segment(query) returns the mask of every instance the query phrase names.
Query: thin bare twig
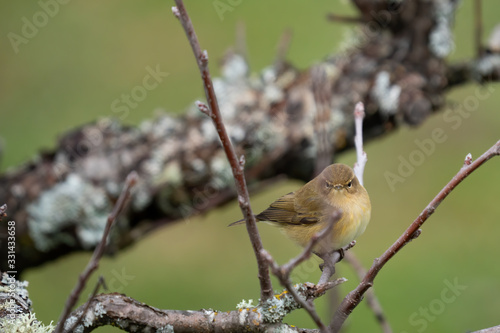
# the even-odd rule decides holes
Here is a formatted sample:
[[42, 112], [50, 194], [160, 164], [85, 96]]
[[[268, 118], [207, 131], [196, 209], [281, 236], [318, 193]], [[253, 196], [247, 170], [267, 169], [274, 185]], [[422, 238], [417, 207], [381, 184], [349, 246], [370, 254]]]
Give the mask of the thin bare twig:
[[[313, 304], [301, 298], [293, 287], [290, 278], [290, 274], [294, 268], [298, 266], [301, 263], [309, 258], [316, 244], [330, 233], [333, 227], [334, 223], [340, 219], [342, 215], [342, 211], [335, 211], [330, 218], [330, 220], [326, 228], [313, 236], [306, 247], [304, 249], [297, 257], [293, 258], [287, 263], [281, 266], [279, 266], [269, 253], [265, 250], [262, 250], [261, 252], [271, 267], [273, 274], [279, 279], [281, 284], [286, 288], [294, 298], [296, 302], [300, 304], [309, 314], [320, 330], [322, 332], [327, 332], [327, 329], [325, 325], [321, 320], [318, 315]], [[328, 280], [324, 285], [327, 285]]]
[[[500, 24], [496, 24], [494, 28], [493, 28], [491, 32], [488, 40], [487, 47], [488, 51], [494, 54], [500, 54]], [[490, 80], [492, 79], [490, 74]]]
[[136, 184], [138, 177], [137, 172], [133, 171], [126, 177], [125, 185], [111, 213], [109, 214], [101, 240], [95, 249], [91, 258], [84, 271], [80, 275], [76, 285], [69, 296], [67, 300], [59, 321], [53, 333], [59, 333], [63, 331], [65, 322], [78, 299], [92, 273], [98, 268], [100, 260], [104, 252], [110, 231], [117, 217], [123, 210], [130, 197], [132, 187]]
[[244, 22], [240, 20], [237, 24], [236, 29], [235, 49], [236, 53], [240, 55], [247, 61], [248, 61], [247, 43], [246, 32], [246, 27]]
[[483, 27], [482, 16], [482, 0], [475, 0], [474, 3], [474, 23], [475, 29], [474, 38], [474, 42], [476, 50], [476, 55], [478, 59], [482, 57], [484, 52], [484, 50], [482, 44]]
[[[391, 327], [383, 311], [382, 307], [375, 294], [373, 289], [371, 289], [366, 292], [366, 298], [367, 304], [374, 314], [377, 321], [380, 325], [384, 333], [392, 333]], [[361, 282], [366, 274], [366, 270], [358, 259], [353, 252], [346, 252], [344, 259], [347, 263], [349, 263], [355, 272]]]
[[358, 24], [359, 23], [364, 23], [363, 19], [360, 17], [355, 17], [339, 15], [334, 13], [330, 13], [326, 15], [328, 20], [333, 22], [348, 23]]
[[95, 286], [93, 291], [90, 296], [89, 296], [87, 301], [80, 316], [79, 317], [69, 329], [66, 329], [67, 332], [74, 332], [75, 328], [80, 324], [83, 318], [89, 310], [92, 299], [96, 296], [98, 292], [101, 285], [106, 289], [107, 289], [106, 284], [105, 286], [104, 277], [100, 276]]
[[301, 263], [309, 258], [312, 252], [315, 245], [330, 233], [332, 229], [334, 224], [341, 218], [342, 214], [343, 213], [339, 210], [333, 212], [328, 223], [327, 227], [312, 237], [308, 244], [304, 249], [301, 254], [296, 257], [291, 259], [288, 263], [284, 264], [281, 268], [282, 272], [289, 276], [292, 270], [296, 267]]
[[269, 268], [261, 253], [263, 247], [261, 239], [256, 225], [256, 221], [250, 205], [250, 201], [242, 164], [238, 158], [225, 128], [216, 97], [208, 66], [208, 56], [206, 51], [202, 52], [198, 39], [191, 21], [182, 0], [175, 0], [176, 6], [172, 8], [174, 15], [180, 20], [190, 44], [197, 62], [203, 82], [208, 105], [208, 107], [200, 102], [196, 103], [202, 112], [210, 116], [213, 121], [219, 135], [224, 150], [230, 163], [235, 181], [239, 204], [246, 221], [246, 225], [250, 240], [257, 260], [258, 270], [258, 277], [260, 282], [261, 294], [261, 301], [267, 300], [273, 296], [273, 290], [269, 274]]
[[276, 73], [278, 74], [282, 72], [285, 68], [286, 58], [286, 56], [289, 50], [292, 38], [292, 30], [290, 29], [286, 29], [281, 36], [280, 40], [278, 44], [276, 58], [274, 64]]
[[323, 67], [319, 66], [314, 66], [311, 70], [311, 89], [313, 93], [315, 105], [314, 123], [316, 146], [317, 144], [317, 154], [314, 173], [315, 176], [321, 173], [327, 166], [331, 164], [334, 148], [331, 138], [330, 126], [331, 110], [330, 106], [331, 102], [331, 89], [327, 75]]
[[358, 102], [355, 106], [354, 112], [355, 128], [355, 135], [354, 139], [357, 156], [357, 161], [354, 165], [354, 170], [355, 174], [359, 181], [361, 185], [364, 185], [363, 178], [364, 169], [367, 161], [367, 155], [363, 149], [363, 135], [362, 131], [363, 121], [365, 114], [364, 109], [364, 105], [362, 102]]
[[298, 303], [305, 309], [318, 327], [322, 333], [328, 332], [326, 325], [322, 321], [315, 309], [314, 304], [302, 298], [293, 287], [288, 275], [284, 274], [281, 268], [272, 257], [266, 250], [262, 250], [261, 252], [266, 259], [269, 264], [274, 275], [277, 276], [283, 286], [288, 290], [295, 300]]
[[460, 183], [471, 173], [491, 158], [500, 154], [500, 141], [499, 141], [476, 160], [470, 164], [461, 168], [459, 171], [441, 191], [436, 196], [427, 206], [406, 230], [379, 258], [375, 259], [373, 264], [358, 286], [345, 297], [333, 317], [329, 327], [332, 332], [339, 332], [343, 324], [349, 315], [361, 301], [365, 292], [372, 286], [375, 278], [384, 265], [410, 241], [419, 235], [419, 229], [428, 218], [432, 215], [439, 205], [451, 192]]
[[[355, 127], [355, 135], [354, 139], [357, 156], [357, 161], [354, 166], [354, 171], [362, 186], [364, 184], [363, 179], [364, 169], [367, 162], [367, 155], [363, 148], [363, 137], [362, 126], [365, 114], [364, 110], [364, 106], [362, 102], [358, 102], [355, 107], [354, 111]], [[372, 289], [367, 292], [367, 304], [374, 313], [377, 320], [381, 325], [383, 332], [387, 333], [392, 332], [392, 330], [385, 316], [384, 316], [382, 308]], [[352, 266], [361, 281], [366, 273], [366, 269], [361, 264], [353, 252], [347, 252], [345, 256], [346, 261]]]
[[[367, 160], [367, 156], [363, 149], [363, 145], [362, 126], [365, 113], [364, 112], [364, 105], [362, 102], [358, 102], [355, 106], [354, 110], [355, 130], [355, 138], [354, 138], [357, 155], [357, 161], [354, 165], [354, 172], [361, 185], [363, 185], [363, 176], [364, 170]], [[342, 253], [346, 251], [355, 245], [355, 241], [354, 241], [341, 251], [325, 254], [322, 258], [325, 263], [322, 274], [318, 283], [320, 284], [328, 281], [335, 272], [335, 264], [342, 259]]]

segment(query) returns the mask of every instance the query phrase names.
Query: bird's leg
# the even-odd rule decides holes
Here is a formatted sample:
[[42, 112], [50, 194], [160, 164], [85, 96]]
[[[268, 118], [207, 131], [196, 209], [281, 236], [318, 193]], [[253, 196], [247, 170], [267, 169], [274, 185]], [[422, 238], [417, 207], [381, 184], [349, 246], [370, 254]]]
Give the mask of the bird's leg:
[[346, 246], [332, 252], [320, 254], [321, 253], [314, 252], [317, 256], [324, 260], [324, 263], [319, 265], [321, 270], [322, 270], [322, 274], [318, 283], [318, 285], [328, 282], [335, 272], [335, 264], [343, 259], [345, 255], [345, 252], [355, 246], [356, 242], [357, 241], [353, 240]]
[[328, 282], [335, 272], [335, 264], [343, 258], [343, 251], [336, 250], [338, 251], [336, 251], [324, 254], [321, 255], [317, 254], [320, 258], [324, 260], [324, 263], [320, 264], [320, 269], [322, 270], [322, 274], [318, 283], [318, 285], [324, 284], [324, 283]]
[[339, 248], [341, 249], [337, 250], [339, 254], [340, 257], [339, 258], [337, 262], [339, 262], [344, 258], [345, 254], [344, 248]]

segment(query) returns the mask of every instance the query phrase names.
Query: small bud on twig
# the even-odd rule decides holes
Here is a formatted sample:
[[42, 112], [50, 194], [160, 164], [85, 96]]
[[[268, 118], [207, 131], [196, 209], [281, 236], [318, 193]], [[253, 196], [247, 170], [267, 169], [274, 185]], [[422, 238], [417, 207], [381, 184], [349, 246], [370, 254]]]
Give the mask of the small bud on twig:
[[464, 162], [463, 167], [465, 167], [469, 166], [472, 162], [472, 157], [471, 153], [470, 153], [466, 155]]
[[6, 214], [7, 206], [7, 204], [2, 204], [4, 205], [0, 206], [0, 217], [3, 216], [7, 215]]
[[172, 7], [172, 12], [177, 19], [181, 18], [180, 17], [180, 13], [177, 7], [175, 6]]
[[363, 119], [365, 117], [364, 104], [362, 102], [358, 102], [355, 106], [354, 114], [355, 118], [359, 118]]
[[352, 248], [356, 245], [356, 240], [354, 240], [350, 242], [344, 249], [344, 251], [346, 251]]
[[245, 166], [246, 160], [244, 155], [241, 155], [239, 159], [239, 163], [242, 168]]
[[422, 232], [422, 229], [417, 229], [410, 237], [410, 241], [415, 239], [419, 237]]
[[203, 65], [203, 66], [207, 66], [208, 62], [208, 54], [207, 50], [204, 50], [200, 56], [200, 59]]
[[204, 114], [210, 117], [212, 117], [212, 113], [208, 106], [204, 103], [200, 101], [196, 101], [195, 103], [199, 110]]

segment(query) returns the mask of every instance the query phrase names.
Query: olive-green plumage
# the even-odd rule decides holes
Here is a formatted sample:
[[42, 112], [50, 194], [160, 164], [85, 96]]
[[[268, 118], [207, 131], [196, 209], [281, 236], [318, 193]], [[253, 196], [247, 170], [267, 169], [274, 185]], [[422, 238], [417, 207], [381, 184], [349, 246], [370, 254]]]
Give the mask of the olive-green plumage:
[[[340, 209], [342, 213], [341, 217], [334, 225], [330, 237], [326, 237], [314, 248], [314, 252], [320, 255], [337, 250], [347, 245], [363, 233], [370, 219], [371, 211], [371, 205], [369, 197], [365, 189], [359, 182], [353, 171], [349, 166], [342, 164], [332, 164], [326, 168], [315, 178], [296, 191], [282, 196], [272, 203], [266, 210], [255, 216], [258, 221], [265, 221], [278, 227], [290, 238], [302, 246], [306, 246], [309, 242], [311, 237], [327, 227], [333, 212]], [[232, 225], [244, 223], [244, 219], [230, 224]]]

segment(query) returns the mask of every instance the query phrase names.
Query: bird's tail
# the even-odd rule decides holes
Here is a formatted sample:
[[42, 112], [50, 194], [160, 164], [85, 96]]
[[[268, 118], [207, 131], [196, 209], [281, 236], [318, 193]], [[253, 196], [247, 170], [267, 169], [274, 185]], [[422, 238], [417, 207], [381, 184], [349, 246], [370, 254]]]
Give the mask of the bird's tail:
[[239, 220], [228, 225], [228, 227], [236, 225], [244, 224], [245, 223], [245, 219], [240, 219], [242, 220]]
[[[234, 225], [244, 224], [246, 223], [245, 219], [240, 219], [242, 220], [239, 220], [230, 224], [229, 226], [228, 224], [228, 227], [232, 227]], [[257, 222], [261, 221], [257, 218], [257, 217], [256, 215], [255, 220]]]

